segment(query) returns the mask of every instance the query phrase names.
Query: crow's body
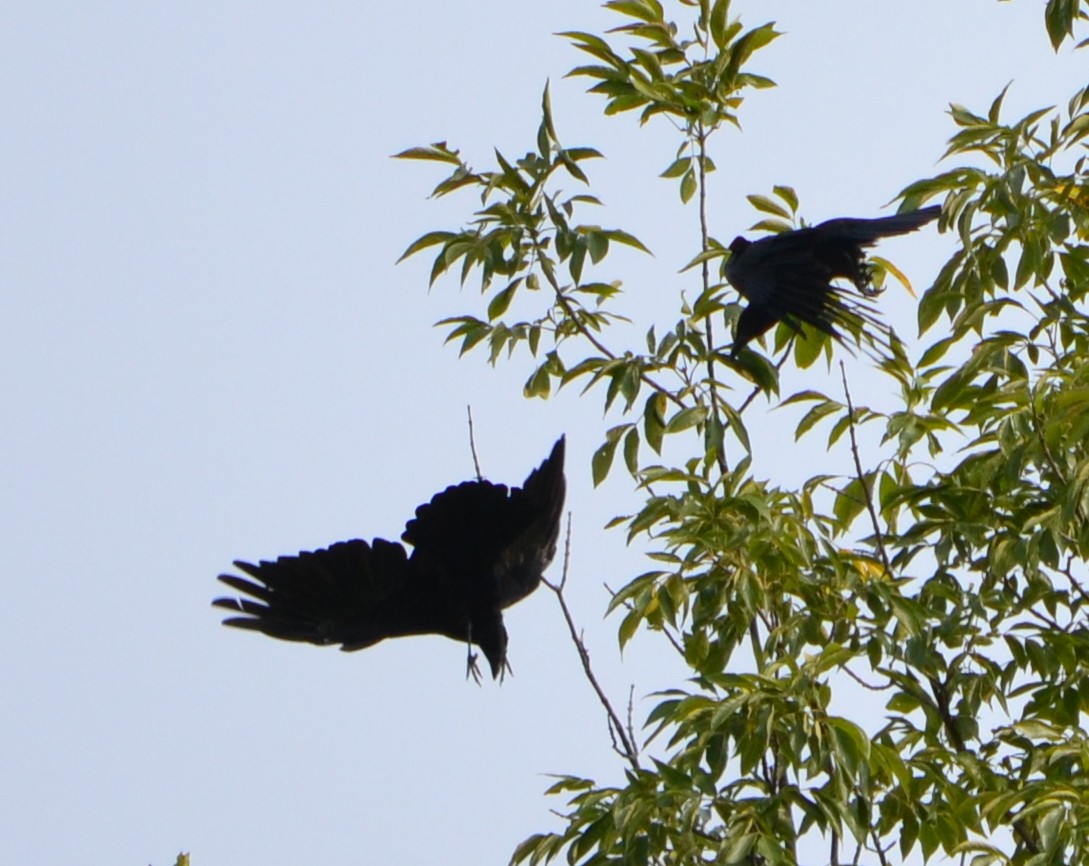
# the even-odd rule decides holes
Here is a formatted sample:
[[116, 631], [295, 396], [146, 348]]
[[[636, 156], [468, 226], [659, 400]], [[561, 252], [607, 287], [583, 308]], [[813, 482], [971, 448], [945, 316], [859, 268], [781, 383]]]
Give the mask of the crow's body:
[[739, 318], [732, 356], [736, 357], [745, 345], [781, 320], [796, 329], [802, 321], [841, 341], [840, 327], [881, 326], [874, 309], [832, 282], [837, 278], [849, 279], [863, 295], [873, 295], [865, 251], [879, 239], [909, 233], [937, 218], [942, 210], [938, 205], [878, 219], [838, 218], [814, 226], [770, 236], [751, 242], [739, 236], [730, 244], [731, 255], [725, 266], [726, 278], [748, 303]]
[[563, 470], [565, 443], [561, 436], [542, 465], [531, 473], [520, 489], [478, 480], [451, 486], [417, 509], [401, 537], [414, 548], [409, 556], [401, 544], [380, 539], [344, 541], [319, 550], [257, 563], [234, 562], [249, 578], [226, 574], [218, 579], [250, 598], [218, 598], [212, 604], [242, 615], [224, 619], [226, 625], [259, 631], [276, 638], [324, 645], [340, 644], [343, 650], [359, 650], [387, 638], [436, 633], [481, 647], [495, 678], [505, 669], [507, 637], [501, 611], [535, 591], [555, 554], [566, 486]]

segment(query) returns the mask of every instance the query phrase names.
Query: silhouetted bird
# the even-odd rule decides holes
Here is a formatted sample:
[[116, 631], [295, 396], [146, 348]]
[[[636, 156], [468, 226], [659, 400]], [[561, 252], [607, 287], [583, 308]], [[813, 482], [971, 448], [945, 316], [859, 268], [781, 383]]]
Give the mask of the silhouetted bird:
[[729, 247], [732, 254], [725, 266], [725, 276], [748, 304], [739, 317], [736, 336], [731, 356], [735, 358], [749, 341], [763, 334], [781, 320], [797, 331], [802, 321], [843, 342], [837, 327], [861, 328], [866, 324], [881, 328], [874, 309], [830, 281], [838, 277], [849, 279], [864, 296], [875, 295], [865, 250], [881, 238], [906, 234], [937, 218], [942, 210], [938, 205], [918, 210], [876, 219], [846, 218], [832, 219], [815, 226], [773, 235], [751, 242], [742, 237], [736, 237]]
[[258, 563], [234, 562], [251, 580], [229, 574], [219, 575], [219, 580], [253, 599], [217, 598], [212, 604], [243, 615], [225, 618], [224, 625], [259, 631], [276, 638], [322, 645], [339, 644], [346, 651], [362, 649], [390, 637], [437, 634], [469, 643], [469, 673], [476, 674], [472, 643], [483, 651], [496, 678], [506, 669], [507, 635], [500, 612], [535, 591], [555, 554], [565, 494], [564, 460], [565, 438], [558, 439], [548, 458], [516, 489], [478, 479], [451, 486], [418, 508], [401, 537], [414, 548], [409, 556], [401, 544], [380, 539], [343, 541], [328, 548]]

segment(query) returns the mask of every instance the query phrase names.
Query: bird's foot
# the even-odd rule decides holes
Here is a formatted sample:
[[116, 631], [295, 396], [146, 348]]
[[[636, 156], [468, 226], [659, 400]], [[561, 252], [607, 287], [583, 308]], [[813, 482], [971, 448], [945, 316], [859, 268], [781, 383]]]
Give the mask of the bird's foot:
[[475, 683], [479, 686], [483, 683], [477, 662], [477, 655], [473, 653], [470, 646], [467, 657], [466, 679], [468, 680], [471, 676]]
[[868, 260], [863, 260], [860, 264], [859, 270], [861, 277], [855, 284], [861, 294], [867, 298], [872, 298], [884, 293], [884, 286], [876, 286], [874, 282], [875, 272], [875, 264]]

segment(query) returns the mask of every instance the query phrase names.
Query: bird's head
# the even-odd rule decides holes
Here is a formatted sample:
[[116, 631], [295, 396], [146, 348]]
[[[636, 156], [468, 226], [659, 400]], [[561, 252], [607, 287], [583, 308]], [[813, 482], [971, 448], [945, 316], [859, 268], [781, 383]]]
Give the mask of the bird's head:
[[728, 248], [733, 257], [739, 257], [752, 243], [743, 237], [738, 236], [733, 239]]
[[474, 618], [472, 625], [472, 640], [480, 649], [488, 660], [494, 679], [498, 679], [507, 667], [506, 655], [508, 640], [508, 636], [500, 613], [496, 610], [494, 613]]

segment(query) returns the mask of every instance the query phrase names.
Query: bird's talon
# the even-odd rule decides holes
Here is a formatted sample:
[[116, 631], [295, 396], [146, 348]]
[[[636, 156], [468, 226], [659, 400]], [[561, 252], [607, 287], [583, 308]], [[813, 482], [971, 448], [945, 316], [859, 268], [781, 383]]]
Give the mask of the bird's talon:
[[477, 685], [481, 685], [482, 681], [477, 661], [478, 656], [470, 651], [467, 658], [467, 664], [466, 679], [472, 678]]

